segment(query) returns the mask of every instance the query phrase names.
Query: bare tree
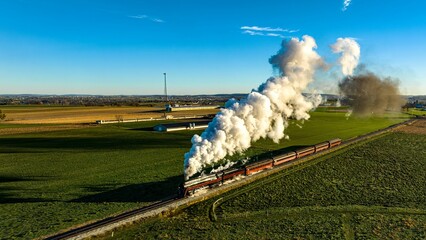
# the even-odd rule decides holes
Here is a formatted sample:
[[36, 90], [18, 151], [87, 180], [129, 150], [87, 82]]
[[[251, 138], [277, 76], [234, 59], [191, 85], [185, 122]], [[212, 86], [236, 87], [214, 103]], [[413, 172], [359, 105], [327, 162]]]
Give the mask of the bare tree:
[[123, 122], [123, 116], [121, 115], [115, 115], [115, 117], [117, 121], [118, 127], [120, 126], [120, 122]]
[[0, 120], [5, 120], [7, 116], [5, 115], [7, 114], [3, 113], [3, 110], [0, 110]]

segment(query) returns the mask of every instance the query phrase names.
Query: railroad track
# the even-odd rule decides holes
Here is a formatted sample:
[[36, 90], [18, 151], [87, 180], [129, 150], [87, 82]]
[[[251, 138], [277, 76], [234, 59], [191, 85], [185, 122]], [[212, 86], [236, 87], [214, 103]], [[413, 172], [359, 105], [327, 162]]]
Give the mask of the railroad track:
[[173, 196], [164, 200], [145, 207], [140, 208], [136, 209], [120, 214], [116, 216], [106, 218], [74, 229], [61, 233], [51, 236], [45, 238], [43, 239], [50, 240], [74, 239], [81, 239], [86, 237], [82, 234], [93, 232], [92, 231], [121, 222], [130, 218], [150, 211], [161, 208], [167, 205], [178, 201], [177, 196]]
[[[75, 239], [81, 239], [89, 237], [94, 235], [98, 235], [104, 233], [99, 229], [108, 228], [103, 231], [109, 231], [115, 228], [113, 225], [117, 224], [117, 225], [121, 222], [129, 222], [128, 220], [132, 218], [154, 210], [156, 210], [178, 202], [180, 199], [176, 196], [172, 196], [164, 200], [145, 207], [140, 208], [123, 213], [116, 216], [109, 217], [74, 229], [43, 238], [43, 239], [50, 240]], [[413, 123], [417, 119], [413, 119], [397, 124], [396, 124], [383, 129], [379, 130], [360, 136], [342, 142], [342, 147], [347, 146], [352, 144], [381, 134], [389, 131], [397, 127]], [[98, 229], [100, 232], [96, 234], [96, 232]]]

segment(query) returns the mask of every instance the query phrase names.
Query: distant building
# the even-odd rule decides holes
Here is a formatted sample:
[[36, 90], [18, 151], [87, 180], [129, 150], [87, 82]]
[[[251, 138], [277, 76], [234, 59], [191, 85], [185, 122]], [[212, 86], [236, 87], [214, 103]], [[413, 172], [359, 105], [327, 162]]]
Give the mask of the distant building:
[[199, 110], [214, 109], [218, 109], [221, 107], [218, 105], [207, 105], [201, 106], [187, 105], [181, 106], [177, 104], [175, 105], [166, 105], [166, 110], [167, 112], [184, 111]]
[[162, 124], [157, 125], [153, 127], [154, 131], [163, 132], [177, 131], [184, 130], [203, 129], [207, 128], [210, 121], [199, 121], [197, 122], [182, 122], [178, 123]]

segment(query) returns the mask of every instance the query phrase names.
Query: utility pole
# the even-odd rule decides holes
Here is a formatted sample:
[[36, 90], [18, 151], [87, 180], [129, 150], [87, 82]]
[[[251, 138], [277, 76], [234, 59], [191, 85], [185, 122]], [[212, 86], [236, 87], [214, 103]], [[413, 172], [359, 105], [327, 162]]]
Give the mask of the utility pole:
[[166, 73], [164, 73], [164, 95], [165, 93], [166, 102], [169, 102], [167, 91], [167, 84]]

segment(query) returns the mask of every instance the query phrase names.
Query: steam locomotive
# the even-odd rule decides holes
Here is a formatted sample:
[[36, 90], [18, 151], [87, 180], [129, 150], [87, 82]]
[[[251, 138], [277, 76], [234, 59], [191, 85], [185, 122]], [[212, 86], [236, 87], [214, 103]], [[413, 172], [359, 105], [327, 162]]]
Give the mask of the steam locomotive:
[[337, 138], [311, 146], [298, 149], [287, 153], [274, 155], [270, 157], [267, 157], [250, 164], [237, 168], [227, 169], [217, 173], [208, 174], [197, 178], [188, 180], [179, 186], [178, 193], [180, 197], [188, 196], [203, 188], [214, 187], [224, 183], [226, 181], [240, 175], [247, 176], [266, 169], [272, 168], [281, 164], [313, 154], [322, 151], [332, 148], [341, 144], [342, 140]]

